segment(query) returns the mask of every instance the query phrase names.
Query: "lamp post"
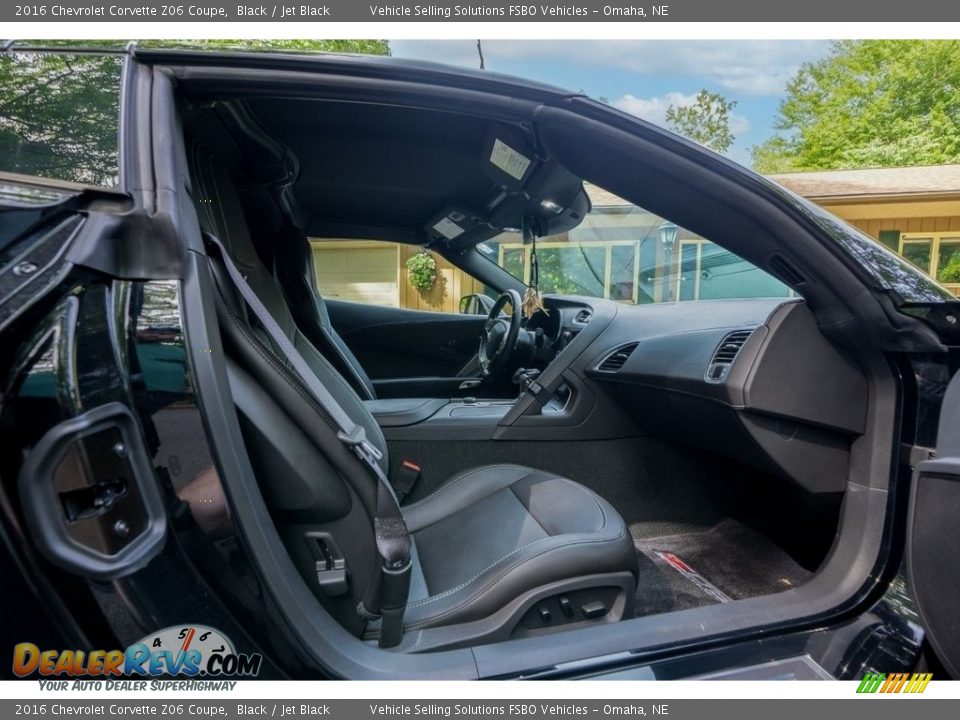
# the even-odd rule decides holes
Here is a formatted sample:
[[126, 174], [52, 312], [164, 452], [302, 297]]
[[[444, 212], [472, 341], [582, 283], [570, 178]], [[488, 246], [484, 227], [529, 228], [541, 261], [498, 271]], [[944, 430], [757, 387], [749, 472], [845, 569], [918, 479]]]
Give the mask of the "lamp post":
[[669, 302], [673, 300], [675, 283], [674, 274], [675, 264], [673, 260], [673, 248], [678, 236], [678, 226], [668, 221], [664, 221], [658, 228], [658, 232], [660, 240], [663, 246], [667, 265], [667, 291], [664, 298]]

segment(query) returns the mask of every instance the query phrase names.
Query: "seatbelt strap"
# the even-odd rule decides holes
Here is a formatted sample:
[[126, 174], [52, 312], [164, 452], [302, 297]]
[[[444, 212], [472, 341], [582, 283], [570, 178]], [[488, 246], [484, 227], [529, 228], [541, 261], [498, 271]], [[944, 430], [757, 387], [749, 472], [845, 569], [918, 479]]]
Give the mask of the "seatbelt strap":
[[385, 474], [378, 462], [383, 454], [367, 440], [363, 426], [353, 422], [336, 400], [320, 382], [300, 353], [247, 282], [221, 242], [209, 232], [203, 232], [204, 239], [219, 250], [223, 264], [236, 288], [268, 336], [309, 390], [336, 430], [338, 438], [354, 452], [377, 482], [374, 524], [376, 549], [379, 557], [379, 571], [368, 586], [358, 610], [367, 617], [382, 617], [379, 645], [383, 647], [393, 647], [400, 643], [411, 574], [411, 540], [396, 497]]

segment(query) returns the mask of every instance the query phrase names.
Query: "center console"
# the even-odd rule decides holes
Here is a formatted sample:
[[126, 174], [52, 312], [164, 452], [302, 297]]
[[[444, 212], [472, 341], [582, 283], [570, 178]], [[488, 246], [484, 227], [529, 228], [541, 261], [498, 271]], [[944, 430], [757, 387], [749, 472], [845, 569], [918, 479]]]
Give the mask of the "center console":
[[405, 399], [364, 401], [365, 405], [380, 425], [387, 439], [458, 439], [487, 440], [492, 439], [499, 424], [514, 406], [515, 399], [495, 400], [465, 398], [461, 399]]

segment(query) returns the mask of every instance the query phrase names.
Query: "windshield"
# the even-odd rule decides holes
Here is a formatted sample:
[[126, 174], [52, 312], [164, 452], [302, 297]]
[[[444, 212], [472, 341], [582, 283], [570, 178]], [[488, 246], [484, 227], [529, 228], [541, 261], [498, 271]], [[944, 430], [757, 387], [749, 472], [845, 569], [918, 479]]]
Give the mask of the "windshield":
[[[733, 298], [791, 297], [791, 289], [767, 273], [709, 240], [594, 186], [586, 186], [593, 207], [581, 224], [569, 232], [537, 239], [536, 247], [540, 291], [545, 293], [572, 294], [614, 300], [629, 304]], [[530, 284], [533, 244], [524, 244], [519, 233], [505, 232], [477, 247], [483, 255], [525, 283]]]
[[[955, 302], [957, 298], [947, 288], [935, 281], [928, 272], [948, 283], [953, 276], [947, 274], [953, 259], [954, 242], [942, 244], [946, 252], [942, 269], [930, 263], [940, 259], [940, 251], [931, 259], [929, 247], [924, 257], [922, 245], [919, 253], [913, 253], [912, 248], [921, 244], [904, 239], [904, 234], [898, 232], [900, 255], [849, 224], [805, 199], [796, 197], [809, 212], [813, 220], [830, 234], [868, 273], [872, 279], [875, 287], [894, 293], [902, 304]], [[955, 266], [960, 271], [960, 256]], [[960, 232], [956, 239], [960, 242]], [[960, 291], [960, 283], [955, 286]]]

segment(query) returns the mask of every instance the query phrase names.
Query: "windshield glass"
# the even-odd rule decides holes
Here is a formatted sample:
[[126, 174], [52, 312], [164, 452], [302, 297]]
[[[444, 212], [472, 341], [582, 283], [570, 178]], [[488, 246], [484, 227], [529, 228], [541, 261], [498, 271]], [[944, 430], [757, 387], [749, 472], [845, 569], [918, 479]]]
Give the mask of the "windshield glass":
[[[566, 233], [537, 239], [536, 249], [539, 272], [539, 288], [543, 293], [573, 294], [614, 300], [629, 304], [733, 298], [791, 297], [791, 289], [769, 274], [707, 239], [594, 186], [585, 187], [592, 200], [592, 209], [579, 226]], [[478, 246], [479, 251], [517, 278], [529, 284], [533, 245], [523, 243], [519, 233], [507, 232]]]
[[[800, 200], [810, 213], [812, 219], [830, 234], [870, 275], [876, 287], [895, 293], [901, 303], [929, 303], [954, 302], [958, 299], [945, 287], [934, 280], [932, 274], [945, 283], [953, 280], [951, 264], [955, 242], [944, 243], [945, 256], [942, 268], [932, 265], [930, 261], [942, 259], [938, 255], [931, 259], [929, 246], [903, 239], [905, 234], [898, 233], [900, 255], [849, 224], [805, 199]], [[960, 233], [956, 233], [956, 240], [960, 242]], [[960, 282], [954, 287], [960, 292]]]

